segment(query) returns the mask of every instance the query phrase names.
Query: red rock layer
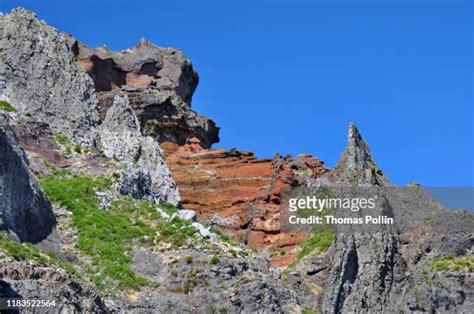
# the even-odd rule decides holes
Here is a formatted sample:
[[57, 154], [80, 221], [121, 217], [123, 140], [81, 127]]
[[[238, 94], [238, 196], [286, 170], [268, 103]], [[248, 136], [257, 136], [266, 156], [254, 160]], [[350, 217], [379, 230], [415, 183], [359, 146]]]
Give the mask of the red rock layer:
[[[179, 188], [184, 208], [196, 211], [199, 219], [220, 228], [228, 233], [232, 234], [236, 240], [245, 242], [252, 248], [259, 249], [266, 248], [275, 249], [282, 248], [289, 251], [294, 246], [307, 238], [307, 234], [288, 231], [281, 228], [280, 219], [282, 196], [293, 188], [303, 184], [303, 178], [315, 178], [329, 171], [323, 162], [309, 155], [301, 155], [296, 158], [276, 156], [274, 158], [262, 159], [256, 158], [252, 152], [244, 152], [233, 149], [203, 149], [197, 141], [192, 141], [182, 147], [172, 143], [162, 143], [165, 154], [165, 160]], [[294, 255], [288, 254], [284, 257], [275, 257], [274, 263], [282, 266], [286, 265], [294, 259]]]

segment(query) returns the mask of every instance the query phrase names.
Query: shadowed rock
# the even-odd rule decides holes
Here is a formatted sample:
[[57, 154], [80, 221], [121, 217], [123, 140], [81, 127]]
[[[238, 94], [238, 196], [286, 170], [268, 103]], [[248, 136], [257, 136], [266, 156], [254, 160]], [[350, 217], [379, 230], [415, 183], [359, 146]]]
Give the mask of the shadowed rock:
[[56, 222], [51, 206], [41, 189], [38, 183], [30, 171], [26, 157], [22, 149], [12, 128], [7, 125], [8, 118], [0, 116], [0, 228], [7, 231], [18, 238], [21, 241], [26, 241], [35, 243], [44, 239], [51, 233]]

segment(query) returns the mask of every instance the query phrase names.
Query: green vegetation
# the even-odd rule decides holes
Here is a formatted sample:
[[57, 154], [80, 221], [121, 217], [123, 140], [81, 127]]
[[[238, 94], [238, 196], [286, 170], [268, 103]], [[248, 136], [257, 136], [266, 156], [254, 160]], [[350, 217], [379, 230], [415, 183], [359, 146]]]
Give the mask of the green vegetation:
[[154, 119], [149, 119], [151, 120], [146, 120], [145, 124], [145, 128], [148, 132], [148, 133], [152, 135], [157, 133], [160, 128], [160, 123], [158, 120]]
[[79, 145], [73, 144], [69, 137], [67, 135], [57, 132], [53, 132], [53, 136], [56, 142], [61, 145], [63, 150], [64, 150], [65, 154], [69, 155], [73, 153], [74, 152], [78, 154], [85, 152], [95, 153], [99, 154], [101, 152], [99, 152], [95, 149], [84, 149]]
[[64, 146], [68, 146], [72, 145], [72, 144], [69, 138], [65, 135], [57, 132], [53, 132], [53, 136], [57, 143], [58, 143]]
[[[154, 204], [146, 201], [139, 201], [126, 197], [122, 197], [111, 204], [107, 211], [101, 210], [97, 207], [96, 191], [103, 191], [109, 189], [112, 183], [111, 178], [101, 176], [97, 177], [74, 175], [65, 171], [57, 171], [52, 175], [41, 180], [42, 187], [51, 200], [67, 208], [73, 212], [73, 225], [77, 228], [79, 236], [77, 246], [81, 251], [93, 258], [93, 264], [89, 271], [93, 282], [100, 288], [137, 288], [147, 283], [145, 279], [135, 275], [130, 266], [131, 260], [131, 249], [133, 244], [154, 245], [163, 240], [176, 246], [183, 246], [196, 231], [194, 227], [179, 218], [175, 218], [171, 221], [162, 219]], [[170, 212], [177, 210], [168, 204], [165, 209]]]
[[80, 145], [74, 145], [74, 152], [79, 153], [77, 154], [81, 154], [82, 153], [82, 149]]
[[305, 257], [313, 253], [321, 253], [326, 251], [331, 245], [333, 240], [334, 234], [332, 230], [327, 230], [316, 233], [312, 237], [301, 244], [301, 250], [298, 254], [296, 260], [289, 266], [292, 267], [296, 265]]
[[314, 310], [310, 309], [303, 309], [301, 312], [301, 314], [315, 314], [316, 312]]
[[2, 110], [8, 112], [15, 112], [17, 111], [11, 104], [6, 101], [2, 100], [0, 100], [0, 110]]
[[8, 256], [9, 256], [17, 260], [22, 260], [33, 261], [41, 265], [46, 266], [55, 265], [62, 268], [72, 275], [76, 277], [81, 280], [84, 280], [77, 270], [71, 265], [61, 260], [52, 252], [46, 252], [29, 243], [20, 243], [14, 240], [9, 239], [5, 233], [0, 233], [0, 250], [4, 252]]
[[214, 233], [218, 236], [220, 240], [224, 242], [231, 243], [232, 241], [232, 239], [226, 234], [219, 229], [215, 228], [210, 228], [210, 231]]
[[474, 255], [469, 255], [471, 256], [455, 257], [449, 256], [441, 258], [434, 262], [433, 265], [434, 269], [438, 271], [457, 271], [474, 272]]
[[214, 265], [216, 265], [220, 263], [220, 258], [216, 255], [214, 255], [211, 260], [210, 263]]
[[188, 257], [187, 255], [185, 259], [187, 264], [191, 264], [193, 262], [193, 258], [192, 255], [189, 255]]

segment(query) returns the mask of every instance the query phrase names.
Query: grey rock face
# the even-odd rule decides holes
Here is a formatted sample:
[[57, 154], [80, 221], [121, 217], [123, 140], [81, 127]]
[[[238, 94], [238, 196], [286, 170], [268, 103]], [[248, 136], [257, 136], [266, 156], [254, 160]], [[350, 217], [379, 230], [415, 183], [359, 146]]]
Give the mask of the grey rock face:
[[93, 146], [96, 139], [95, 126], [98, 120], [97, 105], [92, 81], [81, 67], [76, 64], [71, 48], [62, 33], [38, 20], [32, 12], [24, 9], [15, 9], [9, 15], [0, 16], [0, 77], [3, 77], [0, 91], [0, 95], [9, 99], [12, 105], [21, 113], [29, 113], [38, 120], [49, 123], [53, 130], [64, 133], [71, 137], [74, 142], [88, 146]]
[[138, 159], [140, 152], [140, 140], [142, 136], [140, 130], [140, 125], [136, 116], [130, 107], [127, 95], [119, 95], [115, 97], [114, 104], [107, 112], [104, 122], [101, 124], [99, 129], [103, 151], [106, 157], [110, 158], [114, 158], [118, 160], [134, 162]]
[[[449, 212], [438, 203], [421, 186], [411, 186], [404, 188], [395, 188], [382, 173], [375, 163], [366, 144], [355, 126], [351, 124], [349, 128], [349, 137], [348, 146], [343, 153], [337, 166], [329, 178], [334, 188], [351, 186], [358, 187], [355, 191], [370, 191], [380, 196], [376, 214], [389, 214], [394, 218], [396, 225], [376, 225], [368, 231], [358, 229], [336, 228], [335, 239], [331, 254], [332, 265], [330, 273], [327, 277], [321, 309], [325, 313], [334, 313], [397, 312], [406, 313], [419, 311], [461, 313], [468, 312], [473, 303], [466, 297], [474, 295], [474, 287], [472, 283], [472, 274], [463, 272], [440, 272], [435, 270], [432, 263], [436, 258], [449, 255], [462, 256], [472, 253], [472, 231], [474, 227], [473, 215], [465, 212]], [[441, 226], [449, 226], [457, 232], [450, 232]], [[433, 222], [429, 225], [425, 222], [427, 217]], [[359, 193], [350, 197], [366, 196]]]
[[[34, 313], [71, 313], [75, 312], [88, 313], [107, 313], [111, 311], [104, 304], [96, 290], [82, 283], [64, 271], [56, 268], [38, 265], [30, 262], [20, 261], [16, 261], [0, 257], [0, 296], [5, 297], [11, 297], [27, 299], [55, 300], [56, 306], [48, 308], [35, 308]], [[26, 313], [29, 311], [21, 311]]]
[[127, 163], [127, 168], [122, 174], [122, 180], [120, 188], [120, 194], [130, 195], [137, 199], [147, 199], [159, 203], [166, 203], [175, 205], [179, 204], [180, 199], [178, 190], [176, 184], [172, 178], [168, 168], [164, 162], [161, 148], [156, 140], [147, 136], [142, 136], [137, 118], [129, 104], [128, 97], [124, 94], [115, 97], [114, 105], [107, 111], [106, 117], [103, 123], [99, 128], [101, 139], [101, 144], [106, 156]]
[[146, 199], [157, 203], [166, 204], [178, 205], [180, 201], [178, 189], [162, 157], [162, 152], [161, 148], [156, 140], [150, 137], [144, 137], [141, 141], [141, 154], [139, 160], [133, 164], [129, 163], [128, 169], [122, 174], [123, 180], [120, 189], [121, 194], [130, 195], [137, 199]]
[[349, 126], [348, 135], [348, 144], [341, 156], [336, 167], [335, 168], [332, 175], [334, 182], [342, 186], [367, 185], [376, 185], [381, 186], [389, 184], [388, 178], [386, 178], [375, 162], [375, 161], [370, 152], [369, 147], [359, 132], [355, 124], [351, 123]]
[[[163, 253], [140, 251], [135, 252], [133, 259], [133, 266], [136, 271], [147, 278], [164, 284], [159, 289], [138, 292], [140, 301], [135, 304], [129, 303], [125, 305], [127, 311], [134, 313], [170, 311], [174, 313], [185, 313], [189, 312], [208, 313], [220, 312], [231, 313], [299, 313], [304, 309], [312, 308], [315, 304], [311, 297], [311, 292], [301, 276], [296, 275], [288, 280], [282, 279], [277, 272], [272, 271], [267, 260], [263, 258], [247, 257], [223, 258], [216, 264], [208, 263], [209, 252], [191, 251], [168, 251]], [[193, 263], [188, 263], [191, 256]]]
[[26, 157], [20, 145], [12, 128], [6, 124], [8, 119], [0, 115], [0, 226], [2, 230], [6, 230], [16, 236], [19, 240], [36, 243], [47, 237], [51, 232], [56, 222], [51, 206], [41, 189], [38, 183], [30, 171]]

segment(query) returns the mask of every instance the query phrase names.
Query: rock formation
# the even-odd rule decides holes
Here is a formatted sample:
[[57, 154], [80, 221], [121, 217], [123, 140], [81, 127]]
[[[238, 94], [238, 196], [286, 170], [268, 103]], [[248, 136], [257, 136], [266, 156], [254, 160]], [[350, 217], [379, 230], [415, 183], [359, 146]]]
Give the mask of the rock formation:
[[[447, 211], [420, 186], [395, 187], [377, 165], [366, 143], [354, 124], [349, 125], [347, 146], [334, 169], [329, 169], [321, 160], [306, 154], [295, 157], [278, 155], [264, 159], [236, 149], [210, 149], [219, 140], [217, 124], [191, 110], [192, 95], [198, 83], [198, 76], [191, 63], [180, 50], [158, 47], [144, 40], [131, 49], [115, 52], [105, 48], [91, 49], [37, 20], [33, 13], [19, 8], [8, 15], [0, 15], [0, 99], [9, 101], [18, 111], [0, 115], [0, 247], [0, 296], [30, 299], [53, 298], [59, 302], [58, 311], [101, 312], [161, 312], [300, 313], [309, 310], [325, 313], [380, 312], [442, 312], [469, 313], [473, 307], [474, 291], [473, 267], [474, 217], [470, 211]], [[395, 219], [395, 225], [378, 225], [364, 229], [350, 224], [325, 229], [287, 228], [288, 197], [316, 194], [326, 189], [340, 196], [355, 197], [378, 196], [373, 215], [387, 215]], [[35, 173], [52, 202], [53, 206], [38, 185]], [[335, 215], [347, 215], [340, 209], [335, 209]], [[39, 244], [20, 244], [17, 240]], [[350, 213], [357, 217], [364, 213]]]
[[166, 203], [176, 205], [179, 203], [180, 199], [176, 185], [170, 174], [168, 169], [164, 162], [161, 149], [158, 143], [153, 138], [146, 136], [142, 136], [140, 125], [136, 116], [129, 104], [128, 97], [125, 95], [115, 97], [114, 105], [108, 110], [104, 121], [100, 126], [101, 144], [106, 157], [126, 162], [127, 166], [126, 170], [122, 172], [122, 181], [120, 189], [120, 193], [139, 199], [147, 199], [159, 203]]
[[94, 81], [99, 102], [99, 110], [102, 116], [113, 103], [118, 92], [126, 93], [132, 107], [139, 119], [150, 135], [156, 138], [160, 143], [171, 142], [181, 145], [185, 144], [188, 138], [197, 137], [203, 146], [207, 148], [219, 141], [218, 133], [219, 127], [211, 120], [198, 114], [191, 109], [191, 99], [198, 82], [198, 76], [191, 63], [183, 53], [176, 49], [158, 47], [143, 39], [133, 48], [117, 52], [110, 51], [106, 47], [92, 50], [70, 37], [78, 62], [89, 74]]
[[12, 259], [7, 259], [0, 266], [0, 295], [4, 298], [11, 298], [36, 300], [55, 301], [55, 306], [41, 308], [51, 312], [75, 312], [79, 309], [84, 312], [95, 313], [105, 313], [110, 311], [106, 306], [96, 290], [88, 286], [74, 278], [63, 270], [34, 263], [16, 261]]
[[380, 169], [376, 164], [367, 144], [359, 132], [355, 124], [351, 123], [349, 126], [348, 135], [348, 144], [341, 156], [332, 174], [333, 181], [341, 186], [364, 185], [377, 185], [381, 186], [389, 184], [388, 180]]
[[0, 86], [0, 97], [8, 100], [20, 113], [34, 116], [36, 120], [47, 122], [53, 130], [69, 135], [78, 145], [94, 146], [97, 136], [95, 129], [98, 119], [96, 108], [97, 102], [94, 92], [93, 82], [76, 63], [69, 44], [64, 35], [53, 28], [38, 20], [32, 12], [24, 9], [16, 9], [10, 14], [0, 16], [0, 77], [3, 82]]
[[277, 248], [290, 247], [305, 239], [307, 235], [301, 234], [287, 233], [281, 230], [280, 221], [280, 204], [285, 193], [290, 191], [293, 187], [304, 185], [308, 178], [316, 178], [330, 171], [323, 162], [309, 155], [302, 155], [296, 158], [276, 156], [269, 159], [260, 159], [255, 157], [252, 152], [244, 152], [236, 150], [215, 149], [211, 150], [203, 149], [199, 144], [199, 140], [189, 141], [187, 145], [179, 147], [170, 143], [164, 143], [165, 155], [165, 160], [180, 190], [183, 207], [191, 209], [196, 211], [200, 219], [234, 234], [235, 238], [246, 243], [251, 247], [261, 249], [267, 247]]
[[24, 152], [19, 143], [14, 131], [8, 124], [8, 117], [0, 115], [0, 226], [0, 230], [5, 230], [21, 241], [26, 241], [36, 243], [44, 239], [51, 233], [56, 221], [50, 203], [39, 186], [35, 178], [30, 171], [27, 159]]
[[[436, 279], [441, 276], [433, 271], [426, 260], [412, 260], [407, 253], [414, 245], [423, 246], [426, 239], [410, 238], [414, 228], [418, 229], [418, 233], [431, 234], [437, 239], [436, 227], [430, 230], [421, 231], [419, 227], [427, 224], [421, 221], [427, 217], [444, 217], [446, 222], [451, 221], [446, 217], [448, 212], [418, 187], [394, 188], [375, 163], [368, 147], [354, 124], [350, 124], [348, 134], [348, 146], [342, 154], [338, 164], [330, 175], [333, 186], [337, 188], [350, 186], [355, 187], [355, 194], [351, 197], [360, 197], [367, 193], [380, 196], [373, 215], [389, 215], [395, 219], [396, 225], [379, 225], [367, 230], [356, 228], [335, 228], [336, 233], [331, 256], [331, 270], [326, 279], [325, 293], [321, 306], [323, 312], [332, 313], [359, 312], [410, 312], [424, 309], [430, 311], [447, 310], [457, 312], [462, 312], [469, 308], [469, 301], [465, 303], [463, 293], [456, 294], [453, 287], [459, 287], [459, 278], [445, 278], [446, 286], [434, 288], [436, 292], [427, 292], [431, 287], [431, 280], [421, 279], [420, 272], [427, 272]], [[470, 241], [474, 236], [462, 232], [450, 240], [456, 243]], [[445, 255], [438, 239], [431, 244], [432, 254]], [[473, 295], [472, 285], [467, 283], [463, 291]], [[467, 224], [474, 228], [474, 218], [470, 214]], [[420, 291], [424, 291], [424, 297], [420, 298]]]

